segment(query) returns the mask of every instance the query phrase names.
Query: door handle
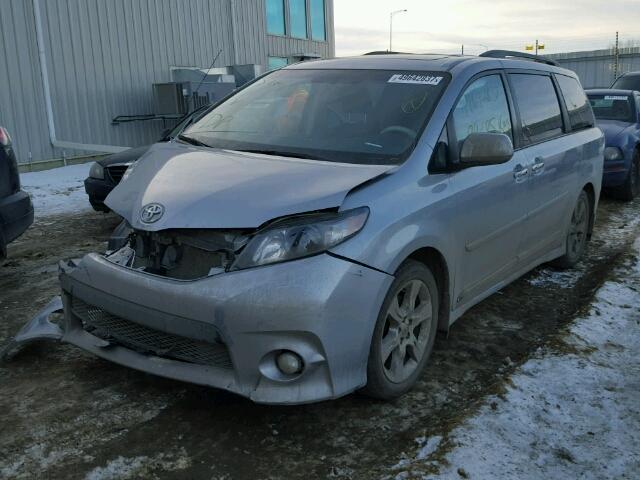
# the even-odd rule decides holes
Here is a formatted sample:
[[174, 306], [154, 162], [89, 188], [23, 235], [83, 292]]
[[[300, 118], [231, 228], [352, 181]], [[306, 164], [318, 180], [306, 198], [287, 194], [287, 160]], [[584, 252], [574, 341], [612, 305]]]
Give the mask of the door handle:
[[536, 175], [542, 172], [544, 168], [545, 164], [543, 160], [539, 157], [535, 159], [533, 164], [531, 168], [532, 174]]
[[519, 164], [514, 168], [513, 175], [516, 182], [521, 182], [525, 180], [529, 172], [529, 169], [525, 167], [520, 164]]

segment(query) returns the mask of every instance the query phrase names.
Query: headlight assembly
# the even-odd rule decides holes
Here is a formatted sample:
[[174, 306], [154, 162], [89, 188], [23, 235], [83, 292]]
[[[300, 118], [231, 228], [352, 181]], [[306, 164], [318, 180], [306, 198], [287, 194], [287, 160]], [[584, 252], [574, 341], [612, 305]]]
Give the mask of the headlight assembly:
[[338, 213], [294, 217], [276, 222], [254, 235], [232, 265], [231, 270], [238, 270], [258, 266], [272, 264], [309, 256], [323, 252], [343, 242], [359, 232], [365, 224], [369, 214], [369, 210], [366, 206], [355, 209]]
[[604, 160], [607, 161], [614, 161], [621, 160], [624, 158], [621, 149], [617, 147], [606, 147], [604, 151]]
[[102, 180], [104, 179], [104, 167], [95, 161], [90, 168], [89, 177]]

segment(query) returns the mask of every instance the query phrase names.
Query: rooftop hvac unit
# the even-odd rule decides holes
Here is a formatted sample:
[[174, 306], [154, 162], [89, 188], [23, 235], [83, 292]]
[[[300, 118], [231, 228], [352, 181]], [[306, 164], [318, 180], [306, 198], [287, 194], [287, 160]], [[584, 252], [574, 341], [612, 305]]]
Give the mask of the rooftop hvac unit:
[[189, 88], [187, 84], [172, 82], [167, 83], [153, 83], [154, 109], [155, 113], [160, 115], [173, 114], [187, 114], [189, 106], [187, 101]]

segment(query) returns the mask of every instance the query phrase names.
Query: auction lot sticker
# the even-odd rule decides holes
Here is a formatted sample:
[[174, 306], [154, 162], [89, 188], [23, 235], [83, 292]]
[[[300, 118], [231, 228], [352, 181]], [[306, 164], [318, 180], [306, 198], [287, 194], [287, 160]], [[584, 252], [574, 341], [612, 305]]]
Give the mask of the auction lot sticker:
[[419, 84], [426, 85], [438, 85], [443, 77], [439, 76], [435, 76], [415, 74], [393, 74], [387, 83]]

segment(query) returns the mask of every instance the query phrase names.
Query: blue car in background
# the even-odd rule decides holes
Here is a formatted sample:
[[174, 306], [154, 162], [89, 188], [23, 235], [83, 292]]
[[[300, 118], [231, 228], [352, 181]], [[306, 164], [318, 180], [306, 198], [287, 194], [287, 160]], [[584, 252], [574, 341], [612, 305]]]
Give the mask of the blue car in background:
[[640, 92], [631, 90], [607, 89], [595, 89], [586, 91], [596, 118], [597, 124], [605, 135], [606, 146], [604, 156], [603, 188], [614, 195], [626, 200], [633, 200], [640, 192]]

